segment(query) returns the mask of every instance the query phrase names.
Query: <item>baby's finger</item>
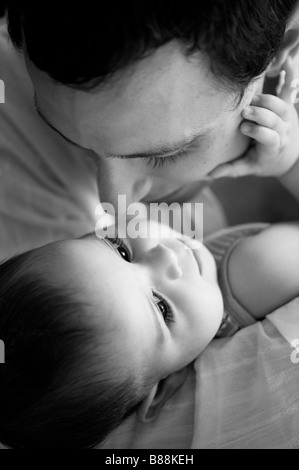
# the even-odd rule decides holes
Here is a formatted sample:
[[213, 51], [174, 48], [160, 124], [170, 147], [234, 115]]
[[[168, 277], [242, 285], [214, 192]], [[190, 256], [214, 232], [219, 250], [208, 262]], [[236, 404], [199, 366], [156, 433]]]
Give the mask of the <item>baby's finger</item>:
[[268, 109], [269, 110], [276, 114], [284, 120], [288, 120], [290, 116], [290, 108], [288, 104], [280, 98], [272, 95], [261, 94], [263, 95], [257, 95], [252, 99], [251, 106]]
[[244, 109], [243, 114], [244, 118], [255, 123], [265, 127], [270, 128], [278, 132], [280, 131], [283, 123], [281, 118], [275, 113], [266, 108], [262, 108], [254, 106], [249, 106]]
[[286, 76], [286, 71], [284, 70], [282, 70], [279, 76], [279, 82], [276, 89], [276, 94], [279, 98], [280, 97], [282, 90], [285, 84]]
[[284, 85], [280, 94], [279, 97], [281, 99], [286, 103], [288, 104], [292, 104], [292, 97], [293, 89], [292, 84], [296, 77], [295, 76], [295, 71], [294, 64], [293, 60], [289, 57], [288, 58], [284, 64], [285, 76], [285, 80]]
[[266, 127], [261, 126], [246, 122], [242, 124], [241, 129], [242, 133], [250, 137], [262, 145], [267, 146], [267, 148], [276, 149], [280, 148], [281, 140], [280, 135], [275, 131]]

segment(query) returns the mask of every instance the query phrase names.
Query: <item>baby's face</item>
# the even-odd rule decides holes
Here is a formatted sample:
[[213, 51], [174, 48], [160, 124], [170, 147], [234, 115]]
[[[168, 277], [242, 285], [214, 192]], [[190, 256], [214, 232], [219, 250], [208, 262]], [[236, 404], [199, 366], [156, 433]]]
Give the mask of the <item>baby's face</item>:
[[212, 256], [204, 246], [198, 242], [196, 250], [186, 247], [187, 240], [170, 238], [143, 238], [118, 240], [112, 239], [99, 239], [94, 234], [84, 238], [60, 243], [59, 249], [62, 259], [55, 275], [67, 279], [71, 275], [81, 299], [90, 303], [96, 308], [96, 320], [109, 328], [115, 351], [119, 352], [126, 362], [148, 371], [161, 379], [189, 364], [201, 353], [217, 333], [223, 314], [223, 302], [217, 280], [217, 272], [215, 262]]

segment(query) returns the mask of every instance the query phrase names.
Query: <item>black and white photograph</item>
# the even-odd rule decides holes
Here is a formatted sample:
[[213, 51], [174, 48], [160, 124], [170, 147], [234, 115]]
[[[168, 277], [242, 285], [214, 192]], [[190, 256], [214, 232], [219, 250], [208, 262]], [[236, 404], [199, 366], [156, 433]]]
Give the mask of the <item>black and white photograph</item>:
[[169, 465], [199, 465], [199, 450], [299, 449], [299, 0], [129, 0], [118, 2], [98, 0], [68, 3], [54, 0], [38, 2], [0, 0], [0, 450], [60, 449], [65, 450], [101, 450], [100, 464], [138, 467]]

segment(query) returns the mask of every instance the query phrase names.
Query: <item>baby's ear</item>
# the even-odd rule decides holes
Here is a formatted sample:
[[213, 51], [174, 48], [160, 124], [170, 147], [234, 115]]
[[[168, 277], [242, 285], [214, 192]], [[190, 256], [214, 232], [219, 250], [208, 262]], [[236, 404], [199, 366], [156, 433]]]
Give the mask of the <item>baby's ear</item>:
[[137, 412], [138, 419], [143, 422], [150, 422], [155, 420], [158, 416], [163, 406], [170, 397], [182, 386], [186, 379], [188, 374], [188, 367], [172, 374], [166, 378], [161, 380], [156, 384], [153, 387], [147, 396], [140, 404], [138, 407]]

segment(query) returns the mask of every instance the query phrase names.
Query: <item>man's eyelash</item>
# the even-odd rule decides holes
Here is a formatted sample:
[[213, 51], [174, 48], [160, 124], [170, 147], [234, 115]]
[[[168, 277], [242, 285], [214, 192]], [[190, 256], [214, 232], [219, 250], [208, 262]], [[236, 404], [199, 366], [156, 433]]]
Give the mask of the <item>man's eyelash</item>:
[[164, 157], [149, 157], [146, 164], [154, 169], [159, 168], [161, 168], [171, 164], [172, 165], [176, 164], [177, 161], [188, 157], [188, 149], [184, 149], [174, 155], [172, 155]]

